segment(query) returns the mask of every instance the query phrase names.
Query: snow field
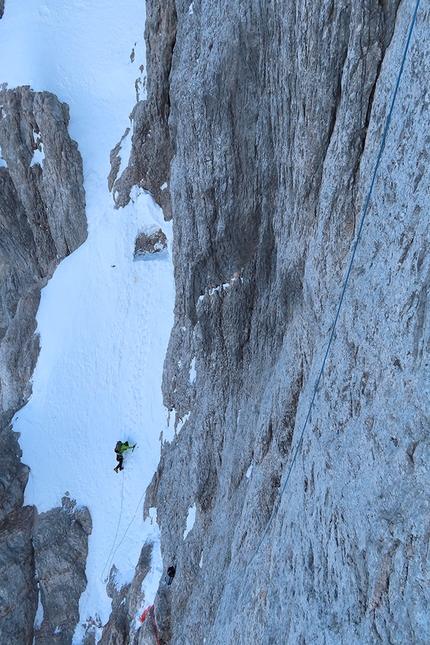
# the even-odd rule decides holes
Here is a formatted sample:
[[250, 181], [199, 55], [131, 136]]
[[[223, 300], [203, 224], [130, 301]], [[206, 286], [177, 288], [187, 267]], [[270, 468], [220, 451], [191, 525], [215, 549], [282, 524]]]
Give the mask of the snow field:
[[[37, 319], [42, 348], [33, 378], [33, 394], [27, 405], [15, 416], [14, 429], [21, 434], [22, 460], [32, 468], [24, 502], [36, 505], [40, 513], [60, 504], [65, 492], [80, 505], [88, 506], [93, 522], [87, 565], [88, 586], [80, 601], [80, 624], [75, 632], [74, 645], [82, 643], [84, 631], [81, 625], [91, 617], [106, 623], [111, 608], [104, 581], [113, 563], [118, 569], [117, 584], [131, 580], [143, 544], [147, 538], [154, 540], [153, 567], [145, 582], [145, 605], [152, 603], [162, 571], [155, 512], [143, 523], [142, 510], [144, 493], [158, 464], [160, 431], [170, 436], [161, 394], [162, 365], [173, 320], [174, 284], [170, 251], [146, 260], [133, 261], [134, 241], [140, 231], [162, 227], [171, 245], [172, 231], [150, 196], [136, 189], [127, 208], [115, 211], [107, 186], [110, 152], [130, 125], [129, 115], [136, 100], [135, 80], [141, 76], [140, 66], [145, 64], [143, 35], [145, 14], [145, 0], [129, 0], [126, 5], [112, 0], [44, 0], [14, 0], [6, 3], [4, 16], [0, 23], [0, 81], [11, 87], [28, 84], [36, 91], [48, 90], [70, 105], [70, 134], [78, 143], [83, 158], [89, 234], [87, 242], [61, 263], [43, 293]], [[135, 451], [125, 454], [124, 470], [116, 475], [114, 447], [118, 438], [139, 444]], [[129, 152], [125, 144], [121, 166], [126, 164]]]

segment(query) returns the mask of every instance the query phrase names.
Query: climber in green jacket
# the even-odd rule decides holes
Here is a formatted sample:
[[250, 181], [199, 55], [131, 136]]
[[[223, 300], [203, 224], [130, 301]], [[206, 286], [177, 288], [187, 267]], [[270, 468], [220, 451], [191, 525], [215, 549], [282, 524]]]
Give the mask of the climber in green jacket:
[[128, 441], [125, 442], [119, 441], [116, 444], [116, 445], [114, 450], [117, 456], [116, 457], [118, 464], [114, 469], [117, 474], [119, 470], [123, 470], [123, 466], [124, 454], [125, 451], [130, 449], [134, 450], [136, 444], [130, 446]]

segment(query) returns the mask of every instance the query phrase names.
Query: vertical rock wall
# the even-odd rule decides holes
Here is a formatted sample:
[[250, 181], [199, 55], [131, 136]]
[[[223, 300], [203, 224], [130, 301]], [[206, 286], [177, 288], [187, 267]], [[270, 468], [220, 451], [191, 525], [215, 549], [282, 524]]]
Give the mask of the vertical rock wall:
[[88, 552], [88, 537], [92, 531], [92, 523], [88, 509], [76, 507], [76, 502], [65, 495], [62, 499], [62, 507], [53, 509], [37, 516], [33, 533], [33, 541], [38, 584], [39, 586], [43, 611], [43, 619], [35, 631], [35, 645], [68, 645], [72, 640], [76, 626], [79, 620], [79, 601], [87, 583], [85, 569]]
[[[16, 434], [11, 429], [10, 422], [16, 412], [24, 405], [31, 393], [31, 378], [39, 351], [39, 340], [35, 332], [40, 293], [60, 261], [85, 241], [87, 233], [81, 157], [76, 143], [70, 139], [67, 128], [69, 120], [68, 106], [48, 92], [34, 93], [27, 86], [10, 90], [2, 86], [0, 95], [0, 642], [27, 645], [33, 644], [33, 627], [38, 598], [35, 559], [40, 563], [36, 566], [47, 575], [41, 584], [42, 596], [46, 617], [37, 639], [38, 643], [70, 643], [77, 618], [73, 603], [77, 604], [86, 580], [84, 571], [88, 534], [91, 530], [89, 517], [84, 523], [87, 530], [77, 530], [79, 517], [75, 514], [68, 524], [63, 522], [67, 514], [55, 509], [41, 518], [36, 532], [37, 513], [33, 507], [22, 507], [29, 469], [20, 461], [21, 453]], [[55, 548], [68, 546], [79, 541], [81, 568], [65, 576], [59, 571], [68, 557], [67, 552], [60, 558]], [[59, 581], [69, 602], [60, 614], [54, 610], [59, 598]], [[51, 541], [43, 544], [43, 556], [38, 549], [42, 530], [51, 535]], [[56, 569], [56, 576], [49, 575]]]
[[127, 129], [122, 139], [111, 153], [111, 170], [108, 180], [108, 185], [113, 194], [116, 207], [124, 207], [130, 200], [130, 190], [132, 186], [137, 185], [151, 192], [154, 199], [162, 208], [166, 219], [171, 219], [171, 201], [168, 187], [170, 179], [170, 164], [173, 153], [173, 141], [170, 136], [169, 129], [170, 104], [169, 85], [173, 49], [175, 44], [177, 18], [174, 0], [166, 0], [160, 3], [146, 2], [146, 26], [145, 31], [146, 57], [150, 67], [147, 74], [146, 83], [147, 99], [137, 103], [130, 116], [132, 127], [132, 144], [129, 162], [124, 171], [118, 176], [121, 164], [121, 145], [125, 137], [129, 135], [130, 129]]
[[[363, 233], [323, 378], [294, 468], [268, 533], [264, 533], [286, 478], [309, 406], [339, 300], [352, 245], [363, 210], [399, 68], [415, 2], [349, 3], [320, 0], [312, 2], [176, 0], [165, 5], [167, 24], [176, 24], [175, 43], [162, 51], [171, 58], [168, 101], [172, 159], [169, 184], [173, 217], [176, 290], [175, 321], [164, 370], [163, 393], [178, 432], [174, 442], [164, 444], [158, 471], [148, 491], [146, 506], [157, 505], [165, 566], [175, 562], [178, 571], [171, 587], [161, 586], [155, 605], [163, 642], [173, 644], [262, 643], [266, 645], [342, 643], [427, 643], [429, 639], [429, 440], [430, 436], [428, 291], [430, 278], [429, 245], [429, 8], [421, 5]], [[196, 504], [195, 525], [184, 540], [188, 511]], [[137, 155], [147, 147], [137, 130], [132, 141]], [[159, 58], [148, 56], [148, 75], [155, 77]], [[139, 645], [154, 642], [146, 629], [137, 635]], [[157, 3], [148, 0], [149, 16]], [[153, 32], [161, 45], [164, 35]]]
[[0, 391], [2, 409], [6, 412], [21, 407], [29, 395], [28, 382], [33, 370], [38, 352], [38, 342], [35, 336], [35, 318], [41, 289], [46, 283], [60, 261], [85, 241], [87, 233], [82, 167], [82, 161], [75, 142], [70, 139], [67, 129], [69, 119], [68, 106], [59, 102], [55, 96], [47, 92], [34, 93], [27, 87], [10, 90], [3, 88], [0, 94], [0, 153], [2, 160], [0, 171], [0, 224], [2, 232], [0, 246], [1, 271], [0, 312]]

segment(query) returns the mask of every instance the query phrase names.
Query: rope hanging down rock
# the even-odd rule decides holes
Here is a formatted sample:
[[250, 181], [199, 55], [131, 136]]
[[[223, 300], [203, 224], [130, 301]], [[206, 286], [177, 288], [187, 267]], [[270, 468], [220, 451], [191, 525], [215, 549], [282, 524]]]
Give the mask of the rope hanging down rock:
[[225, 586], [232, 584], [242, 575], [255, 558], [259, 551], [278, 512], [282, 498], [287, 486], [299, 451], [303, 441], [304, 436], [319, 387], [333, 339], [340, 312], [349, 280], [357, 249], [360, 240], [365, 219], [367, 215], [376, 178], [384, 148], [396, 98], [413, 31], [420, 2], [420, 0], [417, 0], [414, 12], [411, 20], [407, 39], [402, 58], [400, 67], [383, 133], [383, 134], [368, 193], [355, 242], [353, 246], [351, 258], [342, 290], [338, 307], [336, 312], [327, 347], [313, 392], [311, 400], [301, 432], [287, 474], [286, 478], [271, 515], [261, 538], [253, 554], [246, 564], [243, 570], [226, 583]]
[[153, 624], [154, 632], [157, 643], [157, 645], [161, 645], [155, 616], [155, 610], [154, 605], [150, 605], [150, 606], [146, 608], [142, 614], [139, 619], [139, 622], [144, 623], [144, 622], [148, 616], [150, 616], [152, 620]]

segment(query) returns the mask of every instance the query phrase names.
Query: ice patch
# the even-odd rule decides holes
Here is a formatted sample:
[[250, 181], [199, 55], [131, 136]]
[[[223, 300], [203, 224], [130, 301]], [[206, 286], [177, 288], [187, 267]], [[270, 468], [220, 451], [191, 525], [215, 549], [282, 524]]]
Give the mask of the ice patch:
[[201, 557], [199, 563], [199, 567], [202, 568], [203, 564], [203, 554], [202, 552]]
[[195, 364], [196, 360], [194, 356], [191, 362], [189, 374], [189, 381], [191, 384], [195, 383], [196, 379], [196, 375]]
[[164, 190], [166, 189], [168, 185], [167, 182], [164, 182], [162, 186], [161, 185], [160, 190]]
[[196, 513], [196, 504], [195, 504], [191, 507], [190, 507], [188, 512], [186, 529], [184, 531], [183, 540], [184, 538], [184, 541], [188, 534], [192, 529], [194, 525], [195, 521]]
[[250, 466], [248, 468], [246, 473], [246, 477], [249, 479], [252, 473], [253, 467], [253, 462], [251, 462]]
[[[38, 629], [42, 623], [44, 616], [43, 606], [42, 603], [41, 599], [40, 588], [38, 584], [38, 605], [36, 615], [35, 614], [34, 627], [36, 629]], [[36, 575], [37, 577], [37, 573], [36, 571]]]
[[33, 153], [33, 157], [31, 162], [30, 167], [34, 166], [35, 164], [39, 164], [41, 167], [45, 156], [43, 145], [43, 143], [39, 141], [38, 146], [34, 151]]
[[189, 6], [188, 14], [191, 15], [195, 14], [194, 13], [194, 2], [191, 2], [191, 4]]
[[2, 157], [2, 151], [0, 146], [0, 167], [7, 167], [7, 163], [6, 162]]

